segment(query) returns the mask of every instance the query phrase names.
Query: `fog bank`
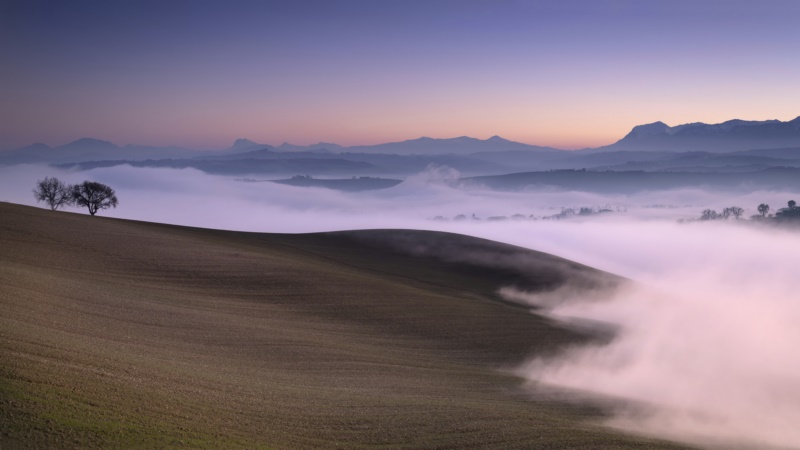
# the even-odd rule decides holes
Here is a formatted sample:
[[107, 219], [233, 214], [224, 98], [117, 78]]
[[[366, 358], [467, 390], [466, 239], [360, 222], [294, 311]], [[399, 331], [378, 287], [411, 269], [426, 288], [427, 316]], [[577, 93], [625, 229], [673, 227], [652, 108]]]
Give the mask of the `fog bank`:
[[[576, 348], [558, 358], [546, 360], [534, 359], [519, 369], [519, 373], [534, 381], [643, 402], [635, 408], [620, 410], [610, 424], [627, 429], [699, 443], [747, 444], [755, 448], [767, 445], [800, 447], [800, 392], [797, 388], [800, 370], [796, 347], [800, 334], [800, 305], [797, 287], [797, 269], [800, 265], [800, 234], [707, 224], [682, 227], [629, 225], [603, 234], [604, 241], [618, 245], [592, 244], [581, 238], [573, 246], [588, 248], [590, 253], [604, 253], [637, 281], [604, 302], [575, 298], [572, 302], [556, 304], [548, 313], [557, 318], [576, 318], [611, 323], [622, 327], [618, 337], [606, 346]], [[528, 294], [528, 300], [534, 304], [542, 299]], [[576, 247], [569, 252], [581, 253]]]
[[[618, 337], [607, 346], [576, 348], [556, 359], [530, 361], [518, 372], [533, 381], [635, 401], [638, 406], [620, 410], [609, 424], [630, 430], [694, 442], [746, 442], [755, 447], [768, 445], [800, 447], [800, 392], [795, 385], [800, 376], [800, 360], [793, 346], [800, 341], [800, 298], [796, 271], [800, 264], [800, 233], [730, 222], [676, 224], [678, 218], [697, 217], [704, 208], [744, 207], [748, 218], [760, 202], [779, 208], [798, 193], [763, 191], [727, 196], [696, 190], [648, 192], [627, 196], [604, 196], [590, 193], [549, 191], [514, 193], [456, 189], [450, 186], [458, 174], [446, 169], [432, 169], [387, 190], [350, 193], [261, 182], [248, 183], [191, 170], [139, 169], [124, 166], [75, 172], [37, 166], [0, 167], [0, 200], [36, 206], [31, 191], [37, 179], [52, 175], [71, 183], [90, 179], [111, 185], [118, 193], [120, 208], [100, 211], [99, 215], [194, 226], [258, 232], [304, 232], [376, 228], [403, 228], [451, 231], [537, 249], [633, 279], [635, 283], [603, 302], [577, 297], [551, 307], [549, 314], [611, 323], [621, 327]], [[612, 213], [561, 220], [528, 220], [559, 213], [563, 207], [585, 207], [612, 209]], [[486, 220], [516, 214], [526, 216], [526, 220]], [[511, 294], [534, 303], [543, 300], [520, 293]], [[468, 220], [451, 220], [462, 213]], [[439, 215], [448, 220], [428, 220]]]
[[[557, 214], [564, 208], [608, 208], [616, 213], [603, 217], [604, 221], [639, 219], [672, 219], [697, 217], [704, 208], [720, 209], [734, 205], [745, 207], [745, 215], [756, 214], [755, 206], [765, 201], [775, 207], [784, 205], [791, 193], [761, 191], [728, 196], [692, 189], [638, 193], [633, 195], [602, 195], [583, 192], [540, 191], [515, 193], [476, 189], [466, 190], [450, 187], [459, 175], [451, 169], [435, 168], [407, 179], [399, 185], [389, 189], [349, 193], [317, 188], [296, 187], [266, 182], [245, 182], [222, 176], [211, 175], [192, 169], [160, 169], [119, 166], [81, 171], [61, 170], [44, 166], [0, 166], [0, 200], [36, 206], [31, 191], [37, 179], [53, 175], [72, 184], [88, 179], [105, 183], [115, 189], [120, 202], [120, 208], [99, 212], [105, 216], [244, 231], [277, 232], [305, 232], [385, 227], [453, 229], [470, 234], [486, 232], [487, 228], [464, 228], [477, 222], [440, 224], [426, 220], [439, 216], [449, 219], [462, 215], [484, 219], [518, 214], [540, 218]], [[83, 212], [75, 207], [66, 211]], [[599, 217], [592, 217], [594, 224]]]

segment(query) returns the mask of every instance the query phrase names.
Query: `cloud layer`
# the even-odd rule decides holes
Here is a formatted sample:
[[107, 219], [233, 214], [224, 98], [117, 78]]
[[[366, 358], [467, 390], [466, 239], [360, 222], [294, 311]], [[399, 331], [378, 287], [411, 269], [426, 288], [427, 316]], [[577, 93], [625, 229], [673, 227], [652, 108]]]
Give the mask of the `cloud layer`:
[[[599, 246], [584, 242], [591, 251], [615, 260], [637, 282], [604, 301], [575, 301], [557, 304], [549, 313], [558, 318], [578, 318], [615, 324], [622, 328], [618, 337], [608, 345], [576, 348], [556, 359], [529, 361], [519, 373], [535, 381], [641, 402], [636, 409], [623, 409], [611, 423], [620, 427], [677, 439], [703, 443], [716, 442], [797, 447], [800, 443], [800, 391], [796, 388], [800, 373], [796, 344], [800, 338], [796, 269], [800, 264], [800, 234], [712, 224], [684, 226], [643, 224], [638, 229], [631, 225], [604, 234], [604, 239], [621, 245], [607, 255]], [[529, 302], [536, 303], [539, 299], [528, 295]]]
[[[457, 175], [448, 169], [433, 169], [388, 190], [353, 193], [287, 186], [265, 182], [249, 183], [190, 170], [140, 169], [123, 166], [80, 172], [61, 171], [41, 166], [0, 167], [0, 200], [35, 205], [31, 191], [36, 180], [52, 175], [73, 183], [89, 178], [115, 187], [121, 204], [117, 210], [101, 211], [100, 215], [203, 227], [264, 232], [302, 232], [375, 228], [406, 228], [450, 231], [492, 239], [547, 252], [631, 278], [635, 283], [605, 301], [576, 298], [554, 305], [549, 313], [558, 318], [571, 317], [615, 324], [620, 330], [618, 337], [606, 346], [576, 348], [555, 359], [531, 361], [518, 371], [532, 381], [634, 401], [635, 408], [620, 409], [610, 424], [630, 430], [694, 442], [745, 442], [751, 445], [800, 446], [800, 389], [800, 361], [795, 348], [800, 339], [800, 304], [796, 268], [800, 266], [800, 233], [730, 222], [677, 224], [677, 218], [696, 217], [703, 209], [742, 205], [750, 216], [760, 202], [782, 207], [793, 193], [757, 192], [727, 197], [696, 190], [652, 192], [628, 196], [606, 196], [576, 192], [501, 193], [481, 190], [459, 190], [450, 186]], [[433, 221], [435, 215], [450, 219], [460, 214], [482, 218], [519, 214], [539, 217], [559, 213], [562, 207], [607, 207], [615, 213], [573, 220]], [[515, 297], [540, 302], [524, 293], [512, 293]]]

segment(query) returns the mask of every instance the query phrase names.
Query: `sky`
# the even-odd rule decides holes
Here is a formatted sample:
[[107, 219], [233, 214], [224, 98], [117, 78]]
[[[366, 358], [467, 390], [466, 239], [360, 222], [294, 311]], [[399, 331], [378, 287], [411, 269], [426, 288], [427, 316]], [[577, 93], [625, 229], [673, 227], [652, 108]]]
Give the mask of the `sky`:
[[277, 1], [76, 1], [2, 0], [0, 12], [0, 149], [18, 148], [38, 141], [55, 146], [88, 136], [121, 144], [170, 145], [201, 149], [222, 149], [241, 137], [267, 144], [333, 142], [343, 145], [371, 144], [426, 136], [444, 138], [466, 135], [483, 139], [496, 135], [521, 142], [571, 149], [611, 144], [636, 125], [660, 120], [670, 125], [699, 121], [714, 123], [736, 118], [750, 120], [790, 120], [800, 115], [800, 58], [796, 57], [800, 34], [800, 1], [646, 1], [405, 0]]

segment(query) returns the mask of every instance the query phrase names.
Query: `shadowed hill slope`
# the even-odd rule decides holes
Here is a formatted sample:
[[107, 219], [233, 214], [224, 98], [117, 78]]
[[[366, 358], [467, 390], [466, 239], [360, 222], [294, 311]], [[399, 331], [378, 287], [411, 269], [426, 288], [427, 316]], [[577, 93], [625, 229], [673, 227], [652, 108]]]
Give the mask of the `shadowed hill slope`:
[[589, 287], [617, 282], [613, 277], [552, 256], [482, 240], [450, 234], [392, 230], [290, 235], [226, 232], [86, 216], [0, 203], [0, 447], [149, 447], [180, 446], [226, 448], [396, 447], [613, 448], [664, 445], [614, 432], [589, 423], [600, 414], [595, 408], [562, 404], [522, 393], [519, 379], [496, 370], [500, 365], [516, 363], [527, 356], [586, 338], [495, 297], [496, 288], [511, 284], [530, 289], [546, 289], [573, 282]]

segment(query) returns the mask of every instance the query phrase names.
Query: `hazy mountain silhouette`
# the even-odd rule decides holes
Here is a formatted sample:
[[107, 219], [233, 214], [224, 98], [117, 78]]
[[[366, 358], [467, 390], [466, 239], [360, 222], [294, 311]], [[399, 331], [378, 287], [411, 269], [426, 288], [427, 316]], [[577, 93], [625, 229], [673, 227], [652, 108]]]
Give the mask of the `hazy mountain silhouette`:
[[[644, 170], [648, 171], [713, 169], [719, 171], [759, 170], [768, 167], [796, 167], [800, 154], [800, 117], [786, 123], [778, 120], [755, 121], [733, 120], [718, 124], [692, 123], [672, 127], [662, 122], [636, 126], [624, 137], [612, 145], [591, 149], [568, 151], [516, 142], [496, 136], [484, 140], [465, 136], [447, 139], [423, 138], [372, 145], [346, 146], [325, 142], [304, 146], [286, 143], [274, 146], [243, 138], [236, 139], [230, 148], [219, 151], [198, 151], [175, 147], [159, 147], [134, 145], [118, 146], [110, 142], [87, 137], [55, 148], [39, 143], [15, 150], [0, 152], [0, 164], [40, 163], [61, 164], [92, 162], [114, 162], [179, 159], [184, 160], [236, 160], [293, 159], [292, 167], [308, 166], [320, 169], [321, 163], [301, 160], [324, 159], [336, 162], [332, 171], [339, 174], [346, 161], [371, 171], [362, 174], [399, 174], [416, 172], [431, 164], [446, 165], [471, 174], [482, 174], [558, 169], [601, 168], [605, 170]], [[181, 162], [185, 166], [195, 166], [199, 164]], [[288, 166], [287, 162], [272, 166]]]
[[240, 139], [236, 139], [230, 149], [233, 152], [242, 152], [253, 151], [259, 149], [268, 148], [272, 148], [271, 146], [264, 144], [259, 144], [255, 142], [248, 139], [238, 138]]
[[347, 147], [347, 152], [360, 153], [380, 153], [404, 155], [421, 155], [448, 154], [467, 155], [479, 152], [516, 151], [551, 152], [563, 152], [563, 150], [547, 147], [536, 146], [508, 140], [497, 136], [484, 140], [464, 136], [448, 139], [437, 139], [426, 137], [405, 141], [365, 146], [355, 146]]
[[756, 121], [732, 120], [717, 124], [691, 123], [671, 127], [662, 122], [658, 122], [636, 126], [624, 137], [614, 144], [596, 149], [587, 149], [587, 151], [612, 151], [625, 150], [648, 151], [677, 151], [730, 152], [763, 148], [800, 147], [800, 116], [791, 121], [784, 122], [777, 120]]
[[103, 167], [112, 167], [126, 164], [135, 167], [147, 167], [181, 169], [192, 168], [208, 173], [226, 175], [273, 175], [284, 176], [298, 174], [348, 176], [368, 174], [370, 175], [383, 173], [381, 169], [364, 162], [346, 160], [339, 158], [301, 158], [267, 159], [240, 158], [236, 159], [187, 159], [107, 160], [99, 160], [59, 164], [58, 167], [86, 170]]
[[498, 136], [494, 136], [485, 140], [464, 136], [455, 138], [437, 139], [426, 137], [398, 142], [393, 142], [371, 145], [343, 146], [333, 143], [322, 142], [305, 146], [284, 143], [275, 147], [263, 144], [259, 144], [246, 139], [237, 139], [231, 150], [256, 150], [260, 148], [268, 148], [275, 151], [284, 152], [321, 152], [344, 153], [374, 153], [400, 155], [438, 155], [449, 154], [466, 155], [478, 152], [518, 151], [551, 152], [562, 152], [563, 150], [526, 144], [505, 139]]
[[0, 153], [0, 164], [43, 163], [59, 164], [98, 160], [142, 160], [156, 158], [189, 158], [202, 154], [204, 152], [176, 147], [164, 147], [133, 145], [128, 145], [121, 147], [107, 141], [91, 138], [82, 138], [64, 145], [52, 147], [39, 143], [13, 150]]
[[577, 191], [610, 194], [628, 194], [636, 192], [688, 188], [692, 188], [730, 192], [751, 192], [757, 189], [794, 191], [800, 188], [800, 168], [776, 167], [740, 173], [712, 172], [664, 172], [573, 170], [556, 170], [532, 172], [512, 173], [503, 175], [467, 177], [461, 179], [460, 184], [464, 186], [475, 186], [494, 190], [528, 192], [535, 190], [548, 190]]
[[284, 152], [312, 152], [323, 153], [338, 152], [345, 148], [337, 144], [320, 142], [320, 143], [304, 146], [295, 145], [288, 143], [284, 143], [276, 147], [276, 150]]

